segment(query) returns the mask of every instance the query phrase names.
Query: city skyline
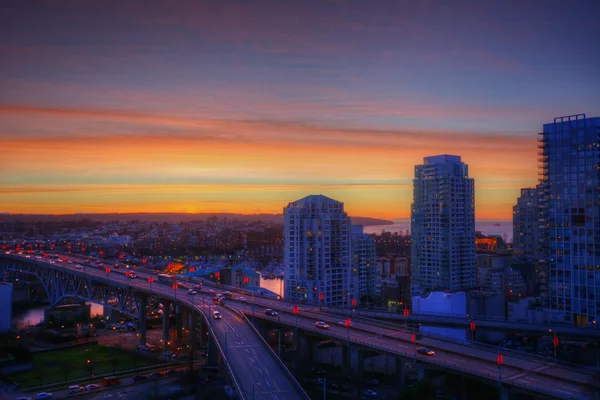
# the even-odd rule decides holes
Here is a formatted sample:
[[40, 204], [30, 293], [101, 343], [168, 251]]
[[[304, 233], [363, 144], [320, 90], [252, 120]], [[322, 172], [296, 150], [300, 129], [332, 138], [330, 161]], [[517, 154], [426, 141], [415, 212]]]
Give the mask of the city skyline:
[[[440, 154], [459, 155], [470, 167], [470, 176], [475, 179], [476, 218], [509, 219], [520, 189], [537, 184], [537, 135], [543, 123], [559, 116], [582, 113], [595, 117], [600, 109], [599, 56], [595, 46], [597, 3], [582, 1], [578, 7], [557, 2], [504, 3], [492, 6], [466, 2], [459, 6], [440, 3], [380, 2], [377, 8], [358, 1], [325, 1], [294, 4], [259, 0], [246, 5], [229, 2], [183, 2], [175, 9], [162, 2], [120, 4], [112, 1], [85, 6], [77, 2], [37, 3], [35, 7], [10, 1], [1, 16], [0, 77], [0, 140], [4, 149], [0, 165], [0, 212], [21, 213], [200, 212], [281, 213], [284, 206], [295, 199], [320, 193], [343, 202], [347, 214], [390, 219], [410, 216], [413, 168], [425, 157]], [[555, 24], [562, 20], [577, 20], [578, 24]]]

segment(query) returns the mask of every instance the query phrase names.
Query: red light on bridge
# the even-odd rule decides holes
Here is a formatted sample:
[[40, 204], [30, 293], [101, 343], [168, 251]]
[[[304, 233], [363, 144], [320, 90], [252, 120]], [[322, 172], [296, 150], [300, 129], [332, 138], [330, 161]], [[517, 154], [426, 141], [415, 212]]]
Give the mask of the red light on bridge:
[[148, 281], [149, 283], [153, 283], [154, 282], [154, 278], [152, 277], [148, 277]]
[[352, 323], [351, 325], [351, 320], [350, 318], [346, 318], [344, 322], [344, 326], [348, 328], [349, 327], [351, 327]]
[[70, 251], [72, 247], [69, 243], [67, 246], [68, 251], [69, 249]]
[[193, 273], [195, 270], [195, 268], [194, 267], [190, 267], [189, 270], [189, 272]]
[[130, 277], [130, 273], [131, 275], [130, 271], [126, 271], [126, 274], [124, 274], [128, 277]]
[[403, 313], [404, 317], [408, 317], [410, 313], [409, 309], [404, 309]]
[[122, 252], [119, 256], [120, 259], [124, 259], [125, 257], [125, 256]]
[[476, 329], [476, 323], [473, 321], [471, 321], [469, 325], [469, 327], [471, 331], [475, 331]]
[[215, 277], [218, 279], [220, 279], [220, 271], [216, 271], [218, 272], [215, 272]]
[[143, 264], [146, 264], [147, 260], [146, 258], [143, 258], [142, 261]]
[[244, 277], [243, 282], [245, 283], [243, 284], [248, 284], [249, 280], [249, 278], [248, 277]]
[[503, 364], [503, 354], [498, 354], [497, 359], [497, 363], [499, 366]]
[[324, 294], [322, 293], [319, 294], [319, 299], [320, 301], [324, 301]]
[[44, 247], [43, 246], [43, 244], [41, 243], [37, 246], [40, 248]]
[[553, 339], [553, 345], [556, 349], [558, 347], [559, 343], [559, 338], [555, 336]]
[[44, 257], [47, 258], [48, 258], [48, 253], [44, 253]]
[[100, 250], [99, 253], [100, 256], [103, 256], [104, 255], [104, 251], [102, 250]]
[[356, 307], [357, 303], [356, 299], [352, 299], [351, 302], [352, 307]]
[[32, 245], [31, 244], [27, 244], [27, 248], [30, 249], [32, 248]]
[[62, 259], [63, 262], [67, 261], [67, 258], [63, 256]]
[[86, 248], [84, 247], [82, 247], [81, 250], [84, 254], [86, 250]]
[[294, 315], [298, 315], [299, 314], [299, 310], [300, 310], [298, 306], [294, 306], [292, 310]]
[[414, 344], [415, 344], [415, 338], [416, 340], [415, 335], [416, 334], [412, 334], [411, 337], [411, 343]]
[[172, 289], [174, 290], [178, 290], [178, 285], [175, 283], [172, 284]]
[[55, 244], [53, 242], [51, 245], [51, 249], [54, 249], [55, 248]]
[[111, 272], [111, 270], [108, 266], [105, 270], [107, 274]]

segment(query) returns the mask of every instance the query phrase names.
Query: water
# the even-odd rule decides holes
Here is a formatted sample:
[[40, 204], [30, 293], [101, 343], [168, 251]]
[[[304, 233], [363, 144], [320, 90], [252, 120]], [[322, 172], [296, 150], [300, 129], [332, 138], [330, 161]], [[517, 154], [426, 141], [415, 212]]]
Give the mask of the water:
[[283, 297], [284, 291], [284, 283], [283, 279], [264, 279], [261, 275], [260, 283], [260, 287], [268, 290]]
[[[22, 313], [17, 314], [13, 315], [13, 325], [19, 329], [26, 326], [36, 325], [44, 320], [44, 307], [37, 307], [26, 310]], [[95, 303], [90, 303], [91, 307], [90, 314], [92, 317], [98, 315], [103, 315], [104, 313], [103, 306]]]
[[[476, 226], [476, 231], [480, 231], [485, 235], [498, 235], [502, 237], [507, 237], [509, 242], [511, 242], [513, 234], [512, 220], [501, 220], [481, 219], [477, 219], [475, 224]], [[410, 234], [410, 218], [393, 219], [394, 225], [380, 225], [364, 226], [364, 232], [368, 234], [380, 234], [382, 230], [393, 233], [397, 232], [400, 234], [405, 234], [407, 230]]]

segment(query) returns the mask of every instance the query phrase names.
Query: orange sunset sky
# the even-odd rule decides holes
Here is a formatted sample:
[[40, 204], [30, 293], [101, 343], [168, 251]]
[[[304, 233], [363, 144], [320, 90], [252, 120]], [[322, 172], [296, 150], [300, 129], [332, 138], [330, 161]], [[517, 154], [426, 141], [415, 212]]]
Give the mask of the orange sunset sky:
[[[40, 2], [36, 8], [14, 0], [0, 19], [0, 213], [208, 212], [280, 213], [287, 203], [310, 194], [323, 194], [343, 202], [349, 215], [388, 218], [409, 217], [414, 167], [427, 156], [444, 153], [460, 155], [476, 181], [476, 218], [509, 219], [520, 188], [534, 186], [537, 180], [536, 133], [556, 116], [587, 112], [590, 117], [600, 108], [599, 57], [591, 38], [592, 14], [581, 7], [555, 6], [544, 10], [512, 1], [486, 8], [473, 1], [467, 14], [442, 2], [383, 2], [376, 8], [366, 1], [324, 1], [310, 2], [246, 1], [180, 1], [176, 7], [167, 2]], [[545, 60], [547, 54], [571, 51], [576, 44], [579, 56]], [[558, 18], [582, 23], [562, 25], [552, 23]]]

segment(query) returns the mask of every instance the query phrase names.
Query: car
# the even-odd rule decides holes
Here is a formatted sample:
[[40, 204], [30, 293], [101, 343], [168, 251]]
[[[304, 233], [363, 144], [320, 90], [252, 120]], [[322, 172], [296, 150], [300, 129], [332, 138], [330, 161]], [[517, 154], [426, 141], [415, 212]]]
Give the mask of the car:
[[115, 269], [119, 269], [120, 267], [120, 263], [119, 265], [118, 263], [114, 265], [114, 267]]
[[130, 279], [136, 279], [137, 277], [135, 273], [130, 273], [129, 276]]
[[165, 371], [164, 375], [168, 376], [171, 375], [176, 375], [180, 373], [178, 372], [180, 371], [171, 369], [166, 371]]
[[208, 357], [208, 352], [204, 351], [200, 353], [200, 356], [203, 357]]
[[366, 381], [365, 379], [365, 384], [368, 385], [373, 386], [377, 386], [379, 385], [379, 381], [376, 379], [367, 379]]
[[53, 395], [54, 394], [45, 392], [41, 392], [37, 394], [36, 397], [37, 400], [46, 399], [53, 399]]
[[277, 312], [271, 309], [266, 309], [265, 312], [266, 315], [269, 316], [277, 316], [278, 314]]
[[425, 354], [423, 355], [431, 356], [435, 355], [435, 352], [427, 348], [424, 347], [420, 347], [416, 349], [419, 354]]
[[34, 257], [37, 259], [41, 259], [42, 257], [38, 255], [39, 256]]
[[213, 311], [213, 318], [216, 320], [222, 319], [222, 317], [219, 311]]
[[55, 264], [55, 261], [54, 260], [50, 260], [49, 263], [51, 264]]
[[201, 290], [202, 289], [202, 285], [200, 285], [196, 284], [198, 285], [194, 285], [193, 289], [197, 290]]
[[66, 260], [67, 264], [71, 264], [74, 262], [71, 260], [67, 260], [67, 262]]
[[85, 259], [84, 264], [89, 264], [92, 262], [90, 260], [86, 260]]
[[102, 262], [101, 264], [100, 262], [99, 267], [104, 267], [105, 266]]
[[132, 377], [132, 378], [134, 382], [144, 381], [148, 379], [147, 376], [143, 375], [136, 375]]
[[[338, 325], [344, 326], [347, 326], [346, 323], [345, 319], [344, 321], [340, 321], [339, 320]], [[348, 319], [348, 322], [350, 327], [352, 326], [352, 322]]]
[[376, 392], [372, 390], [365, 390], [362, 392], [364, 396], [369, 397], [376, 397], [378, 396], [377, 392]]
[[232, 293], [228, 291], [226, 291], [221, 294], [226, 297], [231, 297], [232, 295]]
[[82, 269], [82, 265], [77, 264], [76, 266], [75, 264], [75, 268], [78, 269]]
[[316, 384], [321, 386], [325, 383], [324, 382], [323, 378], [317, 378], [315, 382], [316, 382]]
[[242, 302], [246, 302], [248, 300], [244, 297], [237, 297], [236, 301], [237, 300]]
[[322, 329], [329, 329], [329, 325], [326, 323], [322, 321], [319, 321], [315, 323], [315, 327]]
[[162, 374], [159, 372], [153, 372], [148, 376], [152, 379], [156, 379], [162, 377]]
[[217, 293], [215, 291], [211, 289], [212, 290], [208, 290], [208, 293], [212, 295], [214, 295]]
[[63, 261], [63, 260], [59, 258], [59, 259], [56, 260], [60, 263], [64, 262]]
[[72, 394], [77, 393], [84, 391], [84, 388], [78, 385], [68, 386], [68, 394]]
[[187, 294], [192, 295], [196, 295], [197, 293], [198, 292], [192, 289], [189, 289], [187, 292]]
[[185, 285], [183, 283], [179, 282], [177, 284], [180, 289], [186, 289]]

